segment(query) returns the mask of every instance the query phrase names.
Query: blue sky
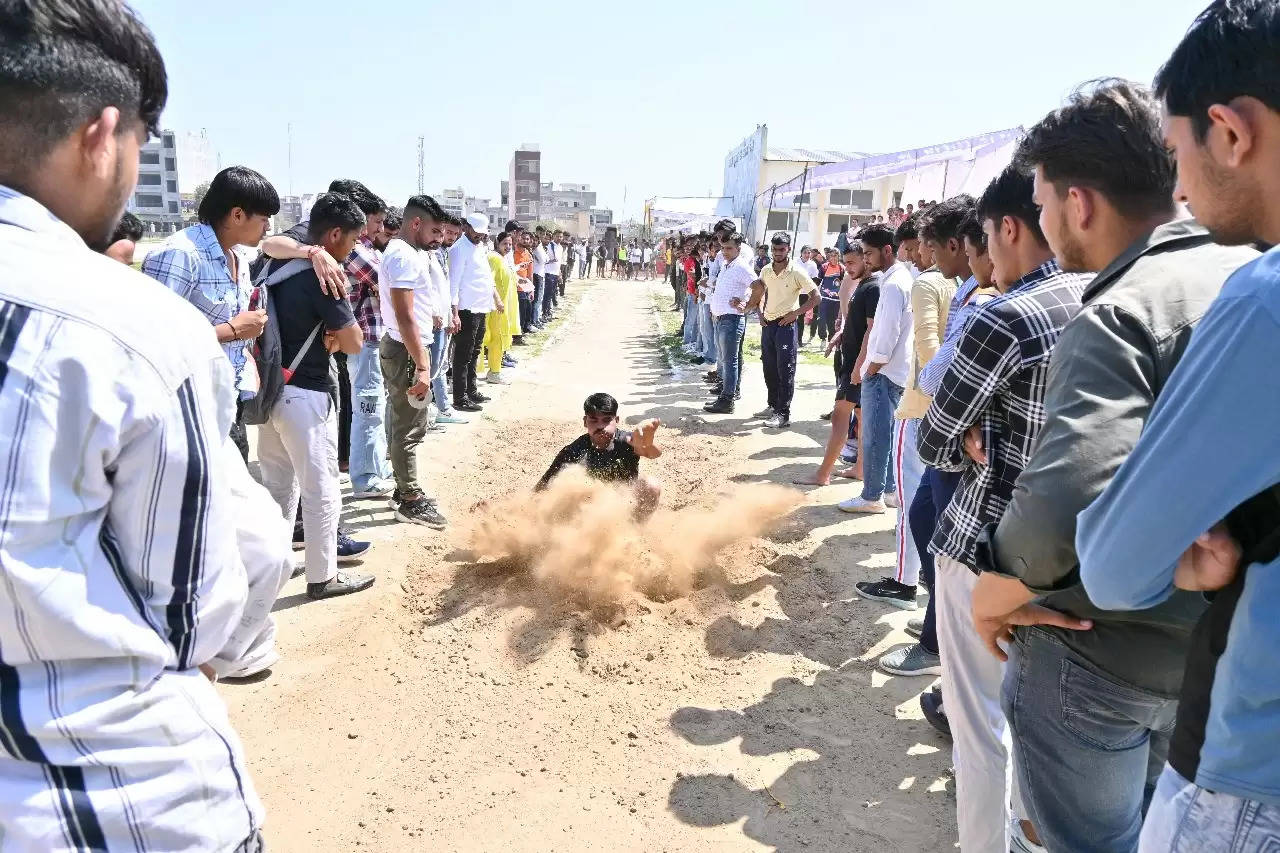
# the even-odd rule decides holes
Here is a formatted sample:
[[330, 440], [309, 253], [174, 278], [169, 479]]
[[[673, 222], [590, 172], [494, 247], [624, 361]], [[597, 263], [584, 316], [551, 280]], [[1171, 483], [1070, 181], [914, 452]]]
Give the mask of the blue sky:
[[293, 192], [321, 191], [332, 177], [356, 177], [397, 205], [417, 188], [417, 136], [425, 136], [426, 189], [461, 186], [470, 194], [495, 198], [513, 149], [523, 141], [541, 144], [544, 180], [589, 183], [615, 212], [637, 216], [647, 196], [719, 194], [725, 155], [760, 123], [768, 124], [770, 145], [889, 152], [1036, 121], [1082, 80], [1115, 75], [1148, 82], [1207, 0], [1006, 0], [867, 2], [652, 0], [643, 4], [478, 2], [450, 3], [391, 0], [361, 4], [331, 0], [131, 0], [155, 33], [169, 69], [170, 97], [163, 124], [178, 131], [207, 129], [224, 165], [245, 164], [265, 173], [282, 193], [288, 190], [287, 124], [293, 123]]

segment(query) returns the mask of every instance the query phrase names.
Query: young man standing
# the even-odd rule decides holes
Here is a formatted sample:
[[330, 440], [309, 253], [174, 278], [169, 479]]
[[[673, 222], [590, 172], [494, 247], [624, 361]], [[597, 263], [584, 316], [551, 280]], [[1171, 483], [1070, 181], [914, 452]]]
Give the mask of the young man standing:
[[744, 310], [753, 285], [757, 278], [748, 258], [741, 252], [746, 237], [735, 232], [723, 236], [721, 243], [721, 253], [711, 298], [719, 358], [718, 379], [718, 395], [703, 407], [707, 412], [725, 414], [734, 412], [734, 402], [740, 394], [741, 366], [741, 349], [746, 323]]
[[[444, 235], [445, 213], [430, 196], [413, 196], [405, 205], [399, 234], [389, 242], [383, 253], [379, 279], [379, 299], [385, 332], [379, 346], [379, 362], [386, 387], [390, 412], [389, 448], [395, 485], [396, 518], [401, 521], [441, 529], [447, 524], [433, 500], [425, 494], [418, 480], [416, 452], [427, 429], [429, 414], [424, 403], [429, 392], [443, 388], [443, 371], [439, 369], [447, 338], [444, 333], [452, 321], [452, 308], [444, 273], [435, 257]], [[453, 414], [441, 408], [441, 418]]]
[[[899, 404], [908, 377], [913, 336], [913, 322], [910, 298], [912, 279], [905, 266], [896, 259], [895, 234], [886, 225], [872, 225], [862, 231], [859, 237], [869, 269], [881, 273], [879, 297], [873, 326], [868, 333], [866, 357], [861, 372], [861, 403], [865, 456], [862, 460], [864, 486], [861, 494], [838, 504], [840, 510], [853, 513], [884, 513], [887, 505], [896, 506], [898, 501], [884, 497], [895, 493], [895, 473], [891, 465], [894, 412]], [[899, 228], [901, 234], [908, 223]]]
[[544, 256], [544, 289], [541, 309], [541, 317], [543, 324], [548, 323], [554, 318], [554, 309], [559, 297], [560, 248], [554, 239], [555, 235], [549, 235], [544, 232], [541, 237]]
[[[937, 627], [942, 657], [943, 698], [953, 739], [960, 846], [963, 850], [993, 853], [1010, 850], [1010, 756], [1006, 747], [1007, 727], [999, 703], [1003, 666], [992, 657], [973, 626], [969, 604], [978, 578], [973, 570], [978, 536], [984, 525], [997, 520], [1010, 499], [1016, 478], [1025, 467], [1044, 417], [1043, 400], [1050, 356], [1064, 326], [1080, 309], [1080, 297], [1090, 277], [1064, 273], [1056, 262], [1039, 226], [1030, 177], [1010, 166], [989, 185], [976, 209], [986, 231], [997, 280], [1008, 292], [982, 306], [971, 316], [957, 344], [955, 356], [919, 428], [918, 447], [924, 464], [962, 473], [961, 482], [939, 524], [931, 546], [936, 556]], [[1061, 628], [1085, 628], [1088, 624], [1054, 613]], [[1024, 818], [1022, 804], [1014, 802], [1014, 813]]]
[[765, 412], [771, 416], [764, 426], [777, 429], [790, 427], [790, 406], [793, 398], [798, 346], [796, 320], [817, 302], [817, 287], [807, 273], [790, 260], [791, 240], [787, 233], [778, 233], [771, 240], [772, 262], [752, 284], [752, 295], [744, 309], [744, 314], [759, 308], [762, 322], [761, 355], [770, 408]]
[[237, 165], [216, 173], [197, 211], [200, 222], [173, 235], [144, 261], [142, 271], [197, 307], [214, 327], [215, 334], [234, 371], [237, 393], [236, 417], [229, 435], [247, 462], [248, 442], [241, 411], [241, 401], [257, 392], [257, 379], [252, 367], [246, 370], [251, 342], [260, 334], [266, 322], [266, 311], [250, 310], [252, 284], [248, 261], [239, 246], [255, 246], [262, 240], [269, 225], [269, 217], [280, 211], [277, 191], [259, 172]]
[[[453, 391], [454, 407], [462, 411], [481, 411], [477, 378], [477, 363], [483, 343], [486, 317], [489, 312], [504, 310], [502, 298], [497, 292], [485, 242], [489, 222], [485, 215], [472, 213], [464, 221], [464, 235], [449, 250], [449, 279], [453, 308], [457, 315], [460, 327], [455, 337], [453, 364]], [[553, 292], [556, 278], [549, 274], [545, 275], [547, 292]], [[559, 262], [548, 257], [547, 269], [555, 268]]]
[[[337, 389], [331, 380], [331, 351], [354, 353], [362, 347], [363, 335], [348, 301], [331, 299], [321, 292], [315, 273], [302, 261], [273, 261], [266, 266], [267, 284], [279, 326], [282, 365], [296, 364], [266, 422], [259, 427], [257, 446], [263, 482], [288, 520], [295, 518], [301, 497], [308, 596], [316, 600], [365, 590], [375, 581], [372, 576], [338, 572], [337, 563], [362, 557], [371, 547], [370, 543], [353, 541], [338, 532], [341, 498], [338, 482], [338, 456]], [[318, 198], [309, 221], [309, 242], [341, 260], [348, 256], [365, 226], [365, 217], [353, 200], [337, 193], [325, 193]], [[274, 274], [296, 264], [300, 271], [273, 282]]]

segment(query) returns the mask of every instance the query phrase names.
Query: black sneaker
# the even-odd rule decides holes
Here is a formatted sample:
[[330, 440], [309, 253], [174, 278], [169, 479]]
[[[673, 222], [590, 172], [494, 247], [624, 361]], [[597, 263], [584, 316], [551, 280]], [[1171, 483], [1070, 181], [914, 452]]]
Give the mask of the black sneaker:
[[305, 540], [303, 528], [295, 525], [292, 538], [292, 547], [294, 551], [302, 550], [305, 546]]
[[474, 412], [479, 412], [484, 409], [481, 405], [470, 400], [465, 400], [453, 403], [455, 411]]
[[776, 414], [766, 422], [765, 426], [769, 428], [778, 429], [786, 428], [790, 426], [790, 421], [789, 416], [781, 414]]
[[321, 583], [308, 583], [307, 588], [307, 595], [311, 598], [316, 600], [340, 596], [362, 591], [373, 585], [375, 577], [371, 575], [357, 575], [339, 571], [332, 580]]
[[372, 542], [354, 540], [344, 534], [339, 534], [337, 538], [337, 563], [342, 564], [357, 561], [363, 558], [373, 547]]
[[478, 392], [472, 392], [468, 394], [468, 398], [473, 402], [479, 404], [490, 402], [491, 398], [488, 396]]
[[722, 396], [723, 392], [723, 388], [722, 384], [717, 383], [717, 384], [708, 389], [708, 393], [716, 397]]
[[397, 519], [403, 522], [417, 524], [443, 530], [447, 524], [446, 520], [431, 502], [423, 498], [417, 499], [400, 503], [395, 512]]
[[719, 383], [719, 378], [718, 371], [712, 370], [705, 373], [703, 379], [709, 383]]
[[932, 690], [921, 694], [920, 699], [921, 710], [927, 722], [941, 734], [949, 739], [952, 737], [948, 719], [944, 711], [941, 690], [935, 686]]
[[860, 595], [866, 598], [882, 601], [904, 610], [917, 610], [916, 598], [917, 594], [917, 587], [903, 584], [891, 578], [883, 578], [875, 582], [861, 582], [854, 584]]
[[732, 400], [727, 398], [720, 397], [715, 400], [704, 405], [704, 410], [709, 413], [718, 414], [729, 414], [734, 413], [734, 404]]

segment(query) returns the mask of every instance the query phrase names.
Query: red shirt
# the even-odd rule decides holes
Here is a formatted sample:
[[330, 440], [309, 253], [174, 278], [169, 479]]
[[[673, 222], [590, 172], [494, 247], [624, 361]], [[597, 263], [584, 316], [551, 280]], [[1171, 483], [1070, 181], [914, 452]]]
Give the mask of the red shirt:
[[687, 293], [691, 295], [696, 294], [697, 275], [698, 265], [692, 257], [686, 257], [681, 260], [682, 266], [686, 275], [686, 285]]

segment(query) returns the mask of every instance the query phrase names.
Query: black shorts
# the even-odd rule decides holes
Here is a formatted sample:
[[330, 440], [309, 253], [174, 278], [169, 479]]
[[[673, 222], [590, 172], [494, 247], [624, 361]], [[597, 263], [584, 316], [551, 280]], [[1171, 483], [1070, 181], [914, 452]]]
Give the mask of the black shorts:
[[842, 375], [839, 379], [839, 381], [836, 399], [851, 402], [856, 408], [860, 407], [860, 396], [861, 388], [860, 384], [852, 384], [852, 375]]

